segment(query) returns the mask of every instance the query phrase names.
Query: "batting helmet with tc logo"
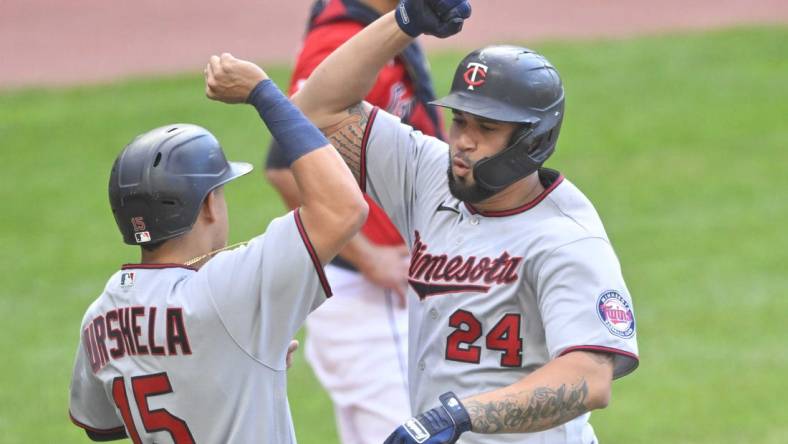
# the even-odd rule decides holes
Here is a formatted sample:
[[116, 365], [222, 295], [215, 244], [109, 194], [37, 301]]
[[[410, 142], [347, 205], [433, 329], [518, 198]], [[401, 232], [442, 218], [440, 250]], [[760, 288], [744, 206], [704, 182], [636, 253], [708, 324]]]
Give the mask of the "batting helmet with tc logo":
[[473, 169], [474, 178], [480, 186], [494, 191], [498, 191], [536, 171], [554, 151], [564, 114], [564, 89], [558, 72], [544, 57], [527, 48], [500, 45], [482, 48], [471, 53], [462, 60], [457, 68], [449, 95], [430, 103], [493, 120], [520, 124], [519, 128], [515, 131], [507, 147], [500, 152], [477, 162]]

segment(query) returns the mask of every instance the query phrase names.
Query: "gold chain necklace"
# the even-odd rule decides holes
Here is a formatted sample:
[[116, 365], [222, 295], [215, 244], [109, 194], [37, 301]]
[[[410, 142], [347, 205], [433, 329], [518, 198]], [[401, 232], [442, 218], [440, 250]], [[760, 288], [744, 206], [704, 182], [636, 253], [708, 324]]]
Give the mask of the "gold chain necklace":
[[191, 266], [204, 260], [210, 258], [216, 254], [221, 252], [235, 248], [239, 246], [245, 245], [250, 241], [242, 241], [210, 252], [197, 257], [191, 259], [183, 263], [186, 266]]

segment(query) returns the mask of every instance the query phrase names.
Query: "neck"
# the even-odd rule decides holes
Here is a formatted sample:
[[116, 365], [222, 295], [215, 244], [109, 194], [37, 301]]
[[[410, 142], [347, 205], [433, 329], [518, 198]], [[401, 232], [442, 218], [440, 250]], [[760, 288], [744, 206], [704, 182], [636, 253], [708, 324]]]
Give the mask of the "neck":
[[[183, 264], [196, 257], [209, 253], [212, 249], [203, 237], [202, 241], [191, 232], [180, 237], [173, 239], [167, 241], [154, 251], [141, 250], [141, 263], [146, 264], [159, 264], [166, 263]], [[198, 268], [203, 262], [194, 265]]]
[[504, 211], [519, 207], [532, 201], [542, 193], [544, 189], [539, 179], [538, 172], [534, 173], [510, 185], [486, 200], [472, 205], [478, 210], [484, 212]]

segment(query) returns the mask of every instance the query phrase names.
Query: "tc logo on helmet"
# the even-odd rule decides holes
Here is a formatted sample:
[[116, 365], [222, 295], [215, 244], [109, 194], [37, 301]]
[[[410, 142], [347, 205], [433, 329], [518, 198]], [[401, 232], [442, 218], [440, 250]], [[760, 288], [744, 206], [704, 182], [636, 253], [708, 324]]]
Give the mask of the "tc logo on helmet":
[[467, 69], [465, 72], [463, 77], [465, 82], [468, 84], [468, 90], [473, 90], [477, 87], [482, 85], [485, 83], [486, 75], [488, 68], [487, 66], [476, 62], [472, 62], [467, 65]]

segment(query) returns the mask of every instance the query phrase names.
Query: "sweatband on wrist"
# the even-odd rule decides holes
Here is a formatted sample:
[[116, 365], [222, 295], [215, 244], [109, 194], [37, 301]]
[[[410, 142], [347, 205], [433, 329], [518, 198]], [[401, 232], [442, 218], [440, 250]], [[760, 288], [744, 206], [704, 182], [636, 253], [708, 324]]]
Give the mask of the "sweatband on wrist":
[[258, 83], [247, 98], [247, 102], [255, 107], [262, 119], [281, 148], [283, 157], [288, 166], [304, 155], [329, 144], [328, 140], [279, 89], [272, 80], [267, 79]]

